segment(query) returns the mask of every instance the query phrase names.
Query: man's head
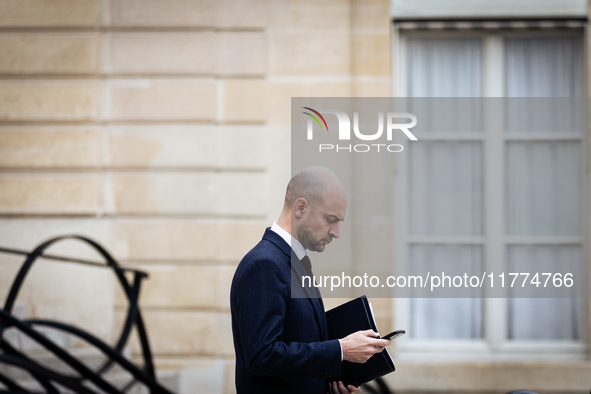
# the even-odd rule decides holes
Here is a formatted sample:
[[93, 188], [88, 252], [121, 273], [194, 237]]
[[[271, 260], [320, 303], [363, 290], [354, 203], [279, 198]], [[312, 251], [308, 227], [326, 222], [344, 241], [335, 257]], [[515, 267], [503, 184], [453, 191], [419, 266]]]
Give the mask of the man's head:
[[[334, 238], [338, 238], [340, 222], [345, 218], [347, 199], [345, 191], [341, 183], [334, 173], [325, 167], [316, 166], [304, 168], [292, 178], [287, 189], [282, 216], [285, 222], [289, 221], [291, 225], [291, 235], [301, 242], [306, 249], [313, 251], [322, 252], [327, 244]], [[289, 215], [289, 219], [285, 216]]]

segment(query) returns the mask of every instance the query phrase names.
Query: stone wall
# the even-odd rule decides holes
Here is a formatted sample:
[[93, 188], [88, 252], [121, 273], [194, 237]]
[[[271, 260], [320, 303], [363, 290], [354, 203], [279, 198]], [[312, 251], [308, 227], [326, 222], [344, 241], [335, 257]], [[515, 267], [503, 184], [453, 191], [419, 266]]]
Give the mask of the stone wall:
[[[151, 274], [140, 296], [158, 368], [179, 368], [191, 371], [188, 380], [212, 392], [233, 393], [233, 352], [229, 308], [229, 286], [237, 261], [260, 239], [265, 227], [277, 219], [290, 172], [290, 96], [389, 96], [391, 90], [389, 1], [159, 0], [0, 0], [0, 245], [29, 249], [55, 234], [78, 233], [96, 239], [112, 251], [122, 264], [142, 269]], [[45, 261], [34, 268], [20, 296], [32, 316], [56, 317], [86, 327], [109, 341], [118, 333], [126, 304], [108, 271]], [[3, 255], [0, 294], [5, 294], [22, 259]], [[68, 241], [49, 251], [96, 259], [84, 246]]]

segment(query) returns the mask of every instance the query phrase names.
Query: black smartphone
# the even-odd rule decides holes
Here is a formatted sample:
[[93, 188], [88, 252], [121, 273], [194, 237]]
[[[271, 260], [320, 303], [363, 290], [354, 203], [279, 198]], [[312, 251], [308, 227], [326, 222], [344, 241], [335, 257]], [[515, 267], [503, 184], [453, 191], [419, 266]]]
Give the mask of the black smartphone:
[[404, 330], [396, 330], [380, 338], [383, 339], [393, 339], [401, 336], [405, 334], [407, 332]]

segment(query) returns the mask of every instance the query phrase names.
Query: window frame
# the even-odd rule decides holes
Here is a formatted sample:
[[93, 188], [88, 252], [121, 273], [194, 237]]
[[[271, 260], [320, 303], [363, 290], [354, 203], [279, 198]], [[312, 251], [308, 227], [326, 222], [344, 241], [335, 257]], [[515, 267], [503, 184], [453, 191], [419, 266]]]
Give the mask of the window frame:
[[[588, 169], [590, 152], [587, 130], [582, 133], [561, 133], [557, 135], [546, 133], [494, 133], [487, 130], [483, 133], [467, 133], [422, 135], [421, 140], [444, 141], [457, 140], [482, 142], [485, 205], [483, 217], [485, 221], [483, 236], [453, 237], [409, 237], [406, 232], [408, 223], [406, 215], [408, 175], [406, 154], [395, 157], [397, 170], [394, 179], [394, 213], [397, 225], [394, 230], [395, 260], [407, 263], [409, 246], [413, 243], [430, 243], [473, 244], [482, 245], [484, 266], [487, 271], [497, 271], [507, 266], [507, 245], [537, 243], [554, 245], [558, 243], [577, 244], [581, 246], [581, 257], [585, 268], [581, 274], [589, 272], [589, 200]], [[504, 219], [506, 147], [507, 141], [516, 141], [564, 140], [580, 141], [581, 146], [582, 189], [581, 208], [584, 218], [580, 237], [518, 237], [505, 235]], [[574, 341], [510, 340], [506, 337], [508, 327], [507, 298], [482, 298], [483, 338], [477, 339], [438, 340], [413, 339], [409, 336], [397, 340], [397, 354], [405, 359], [427, 360], [456, 360], [549, 361], [583, 360], [589, 357], [589, 299], [582, 299], [580, 307], [581, 337]], [[495, 81], [504, 81], [504, 38], [549, 37], [580, 37], [582, 41], [582, 97], [588, 97], [587, 78], [587, 56], [588, 34], [587, 27], [562, 31], [552, 30], [524, 30], [510, 31], [488, 30], [401, 30], [395, 22], [392, 31], [392, 81], [394, 97], [406, 97], [407, 53], [407, 39], [420, 37], [473, 38], [478, 37], [482, 39], [481, 87], [482, 97], [503, 97], [504, 84]], [[393, 327], [410, 327], [411, 320], [409, 299], [394, 299]], [[491, 267], [491, 261], [500, 261], [502, 266]], [[584, 277], [585, 287], [589, 290], [589, 277]]]

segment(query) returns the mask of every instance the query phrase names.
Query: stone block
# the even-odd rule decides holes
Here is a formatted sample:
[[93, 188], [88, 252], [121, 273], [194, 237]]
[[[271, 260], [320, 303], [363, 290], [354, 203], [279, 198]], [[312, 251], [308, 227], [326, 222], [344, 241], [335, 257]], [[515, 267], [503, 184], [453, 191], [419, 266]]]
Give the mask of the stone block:
[[110, 111], [112, 119], [117, 120], [176, 120], [211, 121], [215, 118], [216, 106], [216, 85], [213, 81], [205, 80], [167, 80], [113, 81], [109, 84], [111, 99]]
[[[0, 264], [2, 264], [2, 275], [0, 275], [0, 290], [2, 293], [2, 299], [0, 299], [0, 305], [4, 306], [4, 302], [12, 284], [18, 273], [25, 259], [25, 256], [7, 254], [3, 253], [0, 256]], [[1, 246], [6, 247], [14, 247], [6, 244], [7, 240], [3, 240]]]
[[223, 81], [223, 121], [227, 123], [263, 123], [267, 115], [266, 98], [266, 85], [264, 80], [254, 79], [227, 79]]
[[114, 173], [111, 177], [115, 212], [123, 214], [210, 214], [214, 211], [216, 196], [216, 181], [213, 173], [206, 173], [166, 172], [168, 173], [152, 172], [154, 173]]
[[236, 265], [220, 265], [219, 268], [219, 275], [217, 283], [218, 289], [216, 293], [217, 297], [218, 297], [216, 306], [217, 308], [225, 311], [230, 312], [230, 295], [231, 285], [236, 268]]
[[[43, 259], [37, 259], [26, 278], [17, 299], [31, 305], [29, 317], [50, 318], [65, 322], [74, 323], [110, 342], [113, 322], [113, 274], [111, 270]], [[80, 234], [97, 241], [110, 250], [110, 234], [108, 221], [102, 219], [62, 218], [58, 219], [46, 218], [41, 219], [23, 218], [2, 218], [0, 222], [0, 245], [18, 249], [31, 250], [42, 242], [59, 235], [70, 234]], [[63, 240], [49, 247], [47, 253], [87, 259], [102, 262], [95, 251], [82, 242], [74, 240]], [[0, 277], [0, 293], [6, 295], [17, 271], [24, 261], [24, 257], [5, 254], [0, 254], [0, 264], [3, 268]]]
[[99, 82], [65, 81], [50, 81], [46, 82], [38, 81], [8, 81], [0, 83], [0, 121], [79, 121], [97, 119], [101, 113], [102, 91]]
[[269, 6], [269, 0], [244, 0], [237, 2], [233, 0], [216, 0], [217, 12], [217, 26], [224, 28], [257, 28], [262, 29], [268, 24]]
[[218, 256], [218, 247], [217, 226], [215, 222], [206, 220], [172, 219], [129, 219], [127, 220], [116, 220], [113, 224], [113, 251], [118, 258], [127, 261], [153, 261], [157, 262], [168, 261], [211, 261]]
[[211, 366], [212, 363], [217, 362], [218, 358], [216, 357], [198, 356], [176, 357], [173, 355], [169, 356], [159, 356], [154, 358], [154, 364], [158, 370], [187, 370], [195, 368], [206, 367]]
[[[111, 329], [113, 320], [113, 286], [115, 279], [112, 270], [73, 264], [44, 260], [30, 271], [22, 288], [22, 297], [33, 304], [34, 317], [38, 318], [55, 320], [76, 326], [82, 329], [99, 336], [103, 340], [110, 341], [112, 337]], [[73, 345], [72, 338], [57, 335], [68, 344]]]
[[353, 50], [352, 63], [352, 73], [356, 75], [379, 76], [389, 77], [392, 73], [391, 66], [391, 42], [389, 34], [354, 34], [352, 37]]
[[190, 167], [213, 168], [216, 162], [217, 135], [214, 126], [172, 125], [130, 125], [128, 126], [112, 126], [108, 128], [109, 134], [110, 165], [114, 167]]
[[291, 131], [290, 127], [281, 127], [271, 126], [267, 134], [269, 146], [273, 147], [269, 153], [269, 163], [274, 163], [267, 168], [268, 185], [267, 200], [268, 200], [267, 209], [267, 218], [272, 221], [276, 220], [282, 209], [287, 185], [291, 177]]
[[0, 27], [91, 27], [100, 25], [102, 3], [100, 0], [54, 0], [50, 1], [40, 0], [0, 0]]
[[237, 265], [244, 255], [257, 244], [262, 238], [266, 228], [273, 224], [266, 221], [256, 221], [221, 221], [219, 231], [219, 237], [221, 247], [219, 253], [219, 257], [225, 261], [231, 262]]
[[343, 0], [325, 0], [321, 3], [316, 2], [318, 1], [312, 0], [293, 0], [293, 4], [298, 7], [307, 7], [311, 8], [315, 7], [319, 8], [321, 7], [334, 8], [339, 6], [343, 4]]
[[306, 84], [302, 82], [297, 83], [268, 82], [268, 124], [275, 125], [280, 125], [291, 126], [291, 97], [308, 97], [308, 90]]
[[237, 168], [264, 169], [268, 164], [268, 145], [266, 137], [268, 133], [264, 126], [221, 126], [216, 129], [218, 143], [217, 166], [223, 168]]
[[109, 0], [110, 18], [111, 25], [116, 26], [140, 26], [171, 27], [213, 27], [216, 22], [216, 1], [210, 0]]
[[226, 370], [225, 377], [224, 394], [236, 394], [235, 383], [235, 370], [236, 366], [235, 357], [234, 358], [225, 360]]
[[308, 30], [315, 29], [341, 29], [345, 30], [349, 29], [351, 17], [349, 2], [339, 1], [307, 2], [309, 1], [295, 1], [290, 3], [291, 26], [296, 29]]
[[390, 10], [390, 2], [387, 0], [353, 0], [351, 6], [351, 27], [354, 29], [370, 29], [374, 30], [379, 29], [383, 29], [385, 34], [389, 34], [391, 25]]
[[[45, 218], [41, 219], [31, 218], [6, 218], [0, 219], [0, 237], [2, 245], [20, 249], [31, 250], [40, 243], [56, 236], [68, 234], [80, 234], [95, 240], [108, 249], [111, 249], [110, 224], [108, 220], [96, 218], [73, 218]], [[47, 248], [48, 253], [88, 259], [98, 261], [102, 261], [99, 256], [91, 247], [79, 240], [63, 240]]]
[[215, 193], [216, 199], [216, 212], [222, 215], [242, 216], [249, 217], [257, 216], [258, 217], [263, 216], [265, 212], [266, 196], [266, 182], [264, 173], [230, 172], [222, 172], [217, 175], [216, 179], [217, 189]]
[[[141, 308], [204, 308], [209, 309], [218, 308], [221, 297], [219, 293], [226, 293], [219, 286], [221, 279], [221, 266], [181, 266], [169, 264], [165, 265], [134, 265], [134, 268], [147, 272], [149, 276], [142, 284], [140, 303]], [[116, 296], [116, 307], [127, 307], [127, 298], [121, 289], [117, 287]], [[225, 300], [228, 305], [229, 292]]]
[[96, 167], [102, 165], [103, 145], [103, 136], [100, 129], [90, 126], [12, 126], [0, 128], [0, 167], [13, 168], [40, 167], [44, 168], [67, 167]]
[[[225, 312], [174, 310], [156, 310], [144, 309], [142, 313], [149, 337], [152, 350], [155, 356], [229, 356], [234, 354], [232, 338], [230, 314]], [[125, 315], [120, 311], [116, 313], [115, 327], [121, 327]], [[137, 341], [131, 341], [133, 353], [138, 354], [139, 348]]]
[[172, 73], [213, 74], [215, 65], [215, 54], [217, 49], [216, 36], [213, 32], [169, 32], [154, 31], [150, 32], [116, 32], [109, 35], [111, 58], [110, 71], [116, 73], [143, 73], [147, 74]]
[[385, 79], [382, 81], [353, 81], [352, 86], [352, 92], [354, 97], [392, 97], [392, 81], [389, 79]]
[[343, 82], [326, 82], [308, 83], [308, 97], [351, 97], [351, 83], [347, 81]]
[[180, 380], [179, 394], [190, 394], [194, 392], [196, 387], [199, 387], [199, 390], [205, 393], [216, 394], [223, 394], [224, 386], [224, 378], [226, 374], [226, 365], [223, 359], [218, 358], [209, 360], [207, 364], [203, 363], [199, 368], [195, 367], [181, 371]]
[[292, 28], [291, 7], [293, 7], [293, 2], [279, 1], [270, 1], [268, 10], [269, 16], [268, 26], [272, 29], [273, 32], [290, 30]]
[[5, 33], [0, 36], [0, 74], [92, 74], [100, 70], [99, 57], [100, 43], [98, 35], [94, 33]]
[[8, 214], [96, 214], [101, 207], [102, 176], [94, 174], [86, 174], [82, 175], [74, 174], [1, 174], [0, 179], [0, 213]]
[[[268, 56], [266, 35], [262, 32], [250, 32], [243, 31], [239, 32], [222, 32], [218, 33], [218, 53], [217, 64], [215, 68], [216, 74], [225, 75], [264, 75], [267, 71]], [[233, 4], [242, 4], [234, 2]]]
[[346, 76], [350, 74], [350, 33], [346, 30], [341, 33], [334, 33], [321, 35], [309, 33], [276, 34], [269, 37], [273, 41], [274, 53], [271, 60], [272, 67], [270, 71], [270, 75], [283, 76], [291, 75], [296, 76], [310, 76], [314, 75], [323, 76]]
[[[166, 371], [176, 371], [177, 377], [177, 381], [175, 393], [182, 394], [193, 394], [195, 391], [195, 387], [199, 387], [200, 392], [211, 394], [224, 394], [224, 379], [228, 372], [227, 370], [228, 366], [226, 359], [218, 357], [209, 357], [187, 356], [183, 357], [165, 356], [158, 356], [154, 360], [158, 372], [166, 373]], [[234, 368], [230, 372], [234, 374]], [[235, 388], [233, 387], [235, 393]]]
[[403, 374], [394, 373], [386, 376], [386, 380], [391, 387], [396, 387], [399, 392], [409, 391], [416, 392], [507, 392], [522, 388], [536, 392], [586, 392], [588, 387], [587, 378], [591, 372], [591, 365], [587, 362], [559, 362], [557, 360], [551, 363], [547, 362], [506, 362], [502, 363], [498, 362], [451, 362], [444, 366], [437, 362], [405, 362]]

